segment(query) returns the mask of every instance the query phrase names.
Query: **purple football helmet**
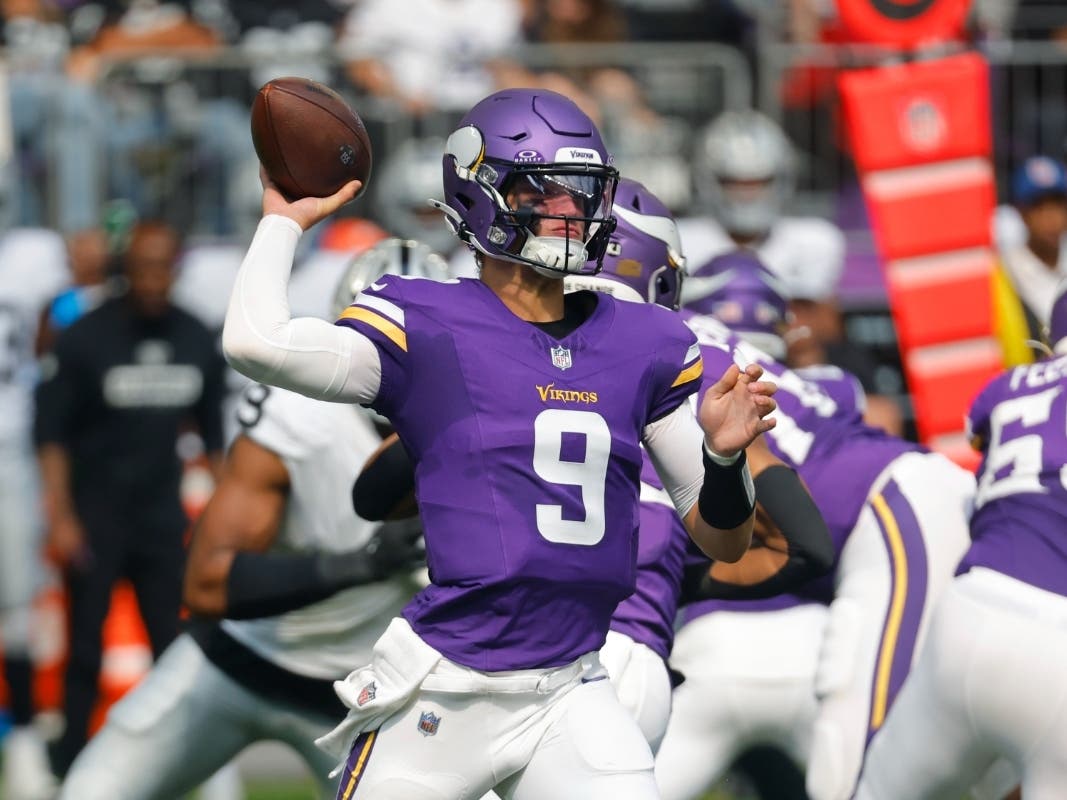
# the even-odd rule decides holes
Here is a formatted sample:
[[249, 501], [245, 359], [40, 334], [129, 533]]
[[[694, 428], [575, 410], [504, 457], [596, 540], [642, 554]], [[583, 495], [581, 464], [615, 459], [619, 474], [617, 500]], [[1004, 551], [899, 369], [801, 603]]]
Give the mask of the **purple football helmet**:
[[445, 204], [434, 204], [443, 210], [460, 239], [477, 251], [501, 259], [529, 265], [543, 275], [560, 278], [567, 274], [592, 274], [598, 271], [614, 224], [611, 207], [618, 175], [594, 123], [567, 97], [547, 90], [517, 89], [496, 92], [475, 105], [448, 138], [443, 161]]
[[617, 224], [608, 243], [601, 273], [590, 276], [569, 276], [566, 280], [568, 291], [587, 289], [602, 291], [627, 300], [655, 303], [674, 310], [679, 308], [682, 282], [685, 274], [685, 260], [681, 253], [681, 242], [675, 222], [667, 206], [638, 181], [623, 178], [619, 180], [613, 210]]
[[751, 250], [737, 249], [715, 257], [693, 273], [702, 279], [701, 296], [687, 303], [687, 307], [699, 313], [715, 317], [743, 338], [779, 360], [785, 356], [786, 344], [783, 337], [788, 323], [788, 306], [784, 289], [775, 275], [768, 270]]
[[1067, 355], [1067, 278], [1059, 283], [1051, 313], [1047, 333], [1048, 343], [1055, 355]]

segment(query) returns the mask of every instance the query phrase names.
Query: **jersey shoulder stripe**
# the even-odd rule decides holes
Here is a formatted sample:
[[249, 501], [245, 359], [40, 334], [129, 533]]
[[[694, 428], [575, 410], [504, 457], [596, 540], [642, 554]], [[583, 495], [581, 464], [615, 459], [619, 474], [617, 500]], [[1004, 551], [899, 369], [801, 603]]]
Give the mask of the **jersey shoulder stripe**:
[[696, 361], [683, 369], [672, 384], [671, 389], [687, 383], [701, 379], [703, 372], [703, 361], [698, 352]]
[[405, 330], [392, 320], [378, 312], [362, 305], [354, 305], [347, 308], [341, 315], [338, 321], [349, 320], [365, 323], [385, 336], [403, 351], [407, 353], [407, 338]]

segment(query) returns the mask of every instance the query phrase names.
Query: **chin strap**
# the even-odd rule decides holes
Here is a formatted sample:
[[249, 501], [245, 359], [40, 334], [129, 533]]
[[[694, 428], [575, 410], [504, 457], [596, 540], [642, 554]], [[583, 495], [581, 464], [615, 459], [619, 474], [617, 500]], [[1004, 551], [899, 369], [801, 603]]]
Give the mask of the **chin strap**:
[[520, 253], [521, 257], [528, 260], [537, 264], [543, 265], [555, 274], [576, 272], [580, 270], [588, 260], [588, 254], [586, 249], [583, 245], [575, 243], [564, 237], [547, 237], [529, 236]]

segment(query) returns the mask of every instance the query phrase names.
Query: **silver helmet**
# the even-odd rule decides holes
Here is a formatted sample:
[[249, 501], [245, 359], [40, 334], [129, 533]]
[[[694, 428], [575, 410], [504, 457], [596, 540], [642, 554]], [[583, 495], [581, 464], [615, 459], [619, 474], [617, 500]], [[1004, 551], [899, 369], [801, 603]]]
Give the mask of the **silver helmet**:
[[412, 138], [405, 141], [389, 154], [375, 180], [377, 208], [391, 230], [401, 237], [423, 242], [437, 252], [447, 253], [456, 247], [458, 241], [441, 211], [430, 205], [429, 200], [442, 198], [444, 194], [441, 163], [446, 141], [440, 138]]
[[449, 279], [451, 275], [448, 263], [427, 245], [417, 241], [394, 238], [389, 238], [360, 253], [349, 263], [336, 289], [332, 308], [334, 318], [339, 317], [345, 309], [353, 303], [357, 295], [366, 287], [388, 274], [431, 279], [441, 281]]
[[696, 194], [728, 232], [742, 236], [757, 237], [765, 234], [780, 215], [791, 196], [795, 185], [795, 168], [793, 148], [781, 128], [769, 117], [755, 110], [725, 111], [713, 120], [698, 138], [693, 161]]

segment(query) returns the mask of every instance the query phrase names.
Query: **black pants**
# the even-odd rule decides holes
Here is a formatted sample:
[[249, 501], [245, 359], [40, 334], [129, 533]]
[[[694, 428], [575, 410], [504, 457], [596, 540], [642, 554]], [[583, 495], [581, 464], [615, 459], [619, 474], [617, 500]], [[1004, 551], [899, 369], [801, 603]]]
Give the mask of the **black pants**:
[[132, 583], [149, 638], [154, 659], [158, 657], [178, 634], [184, 561], [183, 537], [185, 526], [184, 519], [140, 529], [127, 522], [120, 528], [118, 520], [101, 520], [88, 513], [82, 519], [93, 554], [91, 562], [85, 570], [70, 570], [65, 577], [69, 600], [68, 659], [64, 682], [64, 712], [66, 723], [63, 735], [52, 750], [53, 769], [62, 777], [87, 741], [91, 715], [97, 700], [103, 647], [102, 628], [110, 606], [112, 590], [118, 580], [125, 577]]

